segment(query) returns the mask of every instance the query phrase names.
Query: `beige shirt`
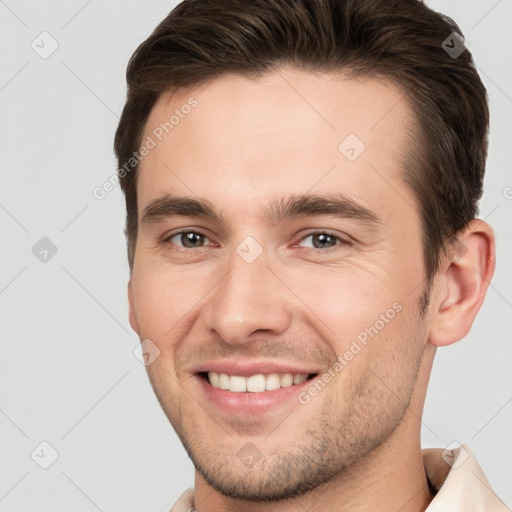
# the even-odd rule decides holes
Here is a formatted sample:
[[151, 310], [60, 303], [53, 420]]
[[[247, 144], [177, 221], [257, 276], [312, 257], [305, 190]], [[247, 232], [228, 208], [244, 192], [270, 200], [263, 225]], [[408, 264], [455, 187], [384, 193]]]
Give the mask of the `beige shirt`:
[[[425, 470], [428, 480], [432, 487], [438, 491], [425, 512], [511, 512], [492, 490], [489, 483], [471, 451], [465, 444], [453, 450], [433, 449], [422, 450]], [[188, 489], [180, 497], [173, 507], [170, 512], [194, 512], [194, 489]]]

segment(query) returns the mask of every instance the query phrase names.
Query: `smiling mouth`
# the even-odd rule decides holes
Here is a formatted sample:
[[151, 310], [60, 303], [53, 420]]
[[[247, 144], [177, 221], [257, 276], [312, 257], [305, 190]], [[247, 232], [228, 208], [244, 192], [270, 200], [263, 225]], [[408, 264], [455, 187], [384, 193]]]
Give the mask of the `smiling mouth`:
[[222, 373], [210, 371], [211, 372], [202, 372], [198, 374], [214, 388], [233, 392], [234, 393], [261, 393], [267, 391], [272, 391], [301, 384], [307, 380], [314, 378], [317, 374], [298, 373], [294, 374], [290, 373], [280, 373], [258, 374], [248, 376], [230, 375], [226, 373]]

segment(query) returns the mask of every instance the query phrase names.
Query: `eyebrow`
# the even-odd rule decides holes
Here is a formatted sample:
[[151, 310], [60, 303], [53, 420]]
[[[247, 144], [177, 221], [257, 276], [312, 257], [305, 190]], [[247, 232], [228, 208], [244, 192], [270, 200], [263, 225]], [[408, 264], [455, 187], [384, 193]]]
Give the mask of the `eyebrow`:
[[[329, 215], [345, 219], [353, 219], [369, 225], [377, 225], [381, 223], [380, 219], [374, 212], [342, 194], [306, 194], [302, 195], [294, 195], [284, 198], [274, 199], [270, 206], [264, 213], [264, 219], [271, 224], [276, 224], [282, 220], [287, 218]], [[141, 224], [146, 225], [176, 216], [197, 217], [226, 223], [221, 214], [216, 211], [212, 203], [207, 200], [166, 194], [150, 202], [144, 209], [141, 220]]]

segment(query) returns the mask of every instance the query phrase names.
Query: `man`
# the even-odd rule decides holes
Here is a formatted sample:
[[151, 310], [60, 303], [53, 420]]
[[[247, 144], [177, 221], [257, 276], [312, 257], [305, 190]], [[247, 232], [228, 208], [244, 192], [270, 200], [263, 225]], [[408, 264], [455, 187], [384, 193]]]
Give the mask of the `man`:
[[421, 415], [435, 351], [466, 336], [481, 305], [494, 269], [494, 234], [487, 222], [476, 219], [487, 153], [488, 110], [486, 93], [455, 23], [414, 0], [252, 0], [184, 0], [134, 53], [127, 71], [129, 93], [115, 139], [121, 185], [126, 196], [128, 252], [131, 274], [128, 289], [131, 325], [154, 358], [146, 368], [154, 391], [196, 468], [195, 489], [186, 491], [172, 510], [223, 511], [346, 511], [504, 511], [508, 508], [495, 496], [469, 448], [420, 450]]

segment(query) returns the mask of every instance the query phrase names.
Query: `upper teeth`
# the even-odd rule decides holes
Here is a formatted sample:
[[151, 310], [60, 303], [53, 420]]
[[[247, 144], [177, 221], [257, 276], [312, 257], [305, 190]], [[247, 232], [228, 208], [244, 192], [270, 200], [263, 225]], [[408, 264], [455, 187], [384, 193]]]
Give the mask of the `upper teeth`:
[[273, 373], [265, 375], [261, 374], [254, 375], [247, 377], [231, 375], [224, 373], [208, 372], [208, 379], [211, 385], [216, 388], [227, 390], [234, 392], [262, 392], [266, 390], [275, 390], [281, 387], [287, 387], [304, 382], [307, 378], [309, 374], [299, 374], [285, 373], [283, 374]]

